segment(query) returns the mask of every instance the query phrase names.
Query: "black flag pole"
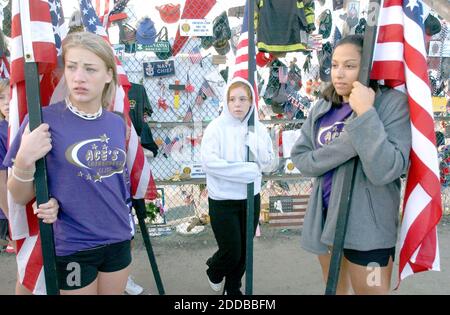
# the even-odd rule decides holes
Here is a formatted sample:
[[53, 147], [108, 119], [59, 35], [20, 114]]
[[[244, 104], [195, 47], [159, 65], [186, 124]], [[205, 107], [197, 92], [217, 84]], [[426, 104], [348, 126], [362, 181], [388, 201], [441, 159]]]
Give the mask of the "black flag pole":
[[[40, 100], [40, 92], [38, 67], [34, 57], [31, 35], [30, 10], [28, 1], [24, 0], [19, 0], [20, 18], [22, 36], [24, 63], [24, 72], [27, 102], [27, 107], [29, 118], [29, 127], [31, 131], [38, 127], [42, 122], [42, 116]], [[53, 232], [53, 224], [45, 224], [42, 219], [39, 219], [40, 238], [41, 242], [44, 270], [46, 289], [48, 295], [58, 295], [59, 291], [57, 278], [55, 257], [56, 257]], [[35, 181], [36, 201], [38, 205], [49, 202], [49, 194], [47, 180], [47, 171], [45, 158], [40, 158], [36, 163]]]
[[[254, 183], [247, 184], [247, 202], [246, 235], [246, 274], [245, 281], [246, 285], [245, 292], [246, 295], [253, 295], [253, 255], [254, 215], [255, 204], [254, 203]], [[254, 16], [254, 0], [247, 0], [247, 6], [248, 10], [247, 14], [248, 20], [248, 80], [251, 86], [255, 88], [254, 79], [254, 73], [256, 69], [255, 52], [254, 23], [253, 14]], [[254, 120], [257, 109], [255, 107], [248, 121], [248, 132], [254, 132]], [[253, 162], [254, 158], [248, 146], [247, 151], [248, 162]], [[253, 100], [254, 104], [257, 100]]]
[[[345, 170], [343, 182], [351, 185], [344, 185], [338, 207], [338, 214], [330, 264], [326, 288], [325, 295], [335, 295], [339, 277], [341, 263], [350, 207], [350, 203], [353, 189], [358, 158], [356, 157], [350, 161], [350, 163]], [[369, 15], [375, 18], [368, 21], [364, 35], [364, 41], [361, 59], [360, 72], [357, 80], [364, 85], [369, 87], [370, 77], [370, 72], [372, 64], [374, 50], [377, 34], [377, 21], [380, 3], [380, 0], [370, 0], [369, 7]]]
[[160, 275], [156, 260], [151, 243], [148, 231], [145, 222], [145, 218], [147, 217], [146, 212], [145, 203], [144, 199], [132, 199], [133, 208], [135, 208], [140, 228], [146, 249], [147, 253], [150, 263], [157, 287], [158, 291], [160, 295], [165, 295], [165, 291]]

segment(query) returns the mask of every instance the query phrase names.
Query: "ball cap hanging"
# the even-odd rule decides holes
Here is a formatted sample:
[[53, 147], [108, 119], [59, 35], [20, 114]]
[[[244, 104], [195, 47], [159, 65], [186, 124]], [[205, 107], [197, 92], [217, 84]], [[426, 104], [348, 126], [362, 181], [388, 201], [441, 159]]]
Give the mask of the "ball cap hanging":
[[159, 11], [161, 19], [166, 23], [176, 23], [180, 18], [180, 4], [172, 4], [171, 3], [163, 5], [154, 7]]
[[155, 42], [156, 34], [157, 33], [155, 28], [154, 23], [149, 17], [145, 17], [139, 24], [136, 31], [136, 40], [138, 44], [150, 45], [154, 43]]
[[425, 24], [425, 31], [427, 35], [432, 36], [439, 33], [441, 30], [441, 24], [438, 18], [434, 16], [431, 14], [429, 14], [425, 21], [424, 26]]
[[232, 35], [231, 30], [226, 12], [224, 11], [214, 20], [213, 27], [213, 36], [214, 40], [212, 44], [216, 51], [221, 55], [226, 55], [230, 50], [230, 45], [229, 41]]
[[331, 33], [332, 25], [332, 15], [330, 10], [326, 9], [320, 14], [319, 19], [319, 33], [323, 36], [323, 40], [329, 37]]

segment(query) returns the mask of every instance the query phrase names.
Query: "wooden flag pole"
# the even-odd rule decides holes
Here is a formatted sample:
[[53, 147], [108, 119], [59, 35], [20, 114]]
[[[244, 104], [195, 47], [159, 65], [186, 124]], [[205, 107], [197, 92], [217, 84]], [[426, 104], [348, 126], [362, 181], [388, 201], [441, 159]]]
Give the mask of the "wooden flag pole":
[[[346, 231], [347, 227], [351, 198], [354, 185], [354, 181], [358, 159], [357, 157], [350, 161], [348, 166], [345, 170], [344, 175], [344, 183], [348, 183], [351, 185], [344, 185], [338, 207], [338, 214], [330, 264], [326, 288], [325, 295], [335, 295], [338, 282]], [[376, 41], [377, 27], [377, 23], [368, 24], [365, 31], [363, 49], [361, 59], [360, 71], [358, 81], [367, 86], [369, 85], [370, 79], [370, 72], [372, 64], [374, 48]], [[379, 11], [380, 0], [371, 0], [368, 7]], [[377, 11], [375, 16], [378, 17], [378, 11]]]
[[[246, 235], [246, 273], [245, 282], [246, 286], [245, 291], [246, 295], [253, 295], [253, 249], [254, 211], [255, 207], [254, 200], [254, 183], [247, 184], [247, 202]], [[255, 52], [254, 23], [253, 15], [254, 13], [254, 0], [247, 0], [248, 13], [248, 80], [251, 86], [254, 87], [254, 73], [256, 69]], [[248, 121], [248, 132], [254, 132], [254, 116], [257, 112], [255, 107]], [[247, 151], [248, 162], [253, 162], [254, 158], [248, 146]], [[252, 101], [256, 103], [256, 100]]]
[[[29, 127], [31, 131], [38, 127], [42, 122], [42, 116], [40, 100], [40, 92], [38, 67], [35, 61], [33, 51], [30, 27], [30, 14], [28, 1], [20, 0], [20, 16], [22, 33], [24, 64], [25, 83], [26, 87], [27, 106], [29, 118]], [[41, 242], [44, 270], [47, 295], [58, 295], [59, 291], [57, 278], [55, 257], [56, 257], [53, 232], [53, 224], [45, 224], [42, 219], [39, 219], [40, 238]], [[35, 181], [36, 201], [38, 205], [49, 202], [49, 196], [47, 180], [47, 171], [45, 158], [40, 158], [36, 163]]]

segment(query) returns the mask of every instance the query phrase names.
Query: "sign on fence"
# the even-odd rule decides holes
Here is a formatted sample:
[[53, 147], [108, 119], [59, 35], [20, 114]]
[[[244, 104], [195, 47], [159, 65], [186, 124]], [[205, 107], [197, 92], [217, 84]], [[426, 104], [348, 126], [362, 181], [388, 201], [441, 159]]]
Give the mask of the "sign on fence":
[[170, 51], [170, 46], [169, 42], [163, 41], [158, 41], [160, 42], [156, 42], [150, 45], [137, 44], [136, 49], [138, 51], [147, 51], [158, 52], [162, 52], [166, 53]]
[[169, 60], [167, 61], [145, 62], [143, 64], [144, 72], [144, 76], [147, 77], [159, 77], [173, 75], [175, 74], [174, 60]]
[[183, 19], [181, 20], [180, 21], [180, 28], [179, 28], [181, 37], [182, 36], [199, 36], [197, 37], [206, 36], [212, 36], [213, 34], [213, 25], [212, 21], [204, 19]]

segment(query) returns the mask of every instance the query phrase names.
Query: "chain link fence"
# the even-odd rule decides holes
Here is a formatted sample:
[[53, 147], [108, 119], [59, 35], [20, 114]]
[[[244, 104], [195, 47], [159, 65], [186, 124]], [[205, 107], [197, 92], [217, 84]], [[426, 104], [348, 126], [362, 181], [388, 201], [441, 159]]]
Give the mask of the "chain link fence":
[[[115, 46], [130, 81], [143, 87], [148, 97], [151, 109], [146, 120], [158, 148], [157, 155], [153, 156], [146, 151], [160, 195], [159, 202], [163, 204], [164, 214], [151, 222], [154, 226], [161, 225], [189, 234], [200, 230], [195, 228], [208, 223], [208, 210], [207, 189], [200, 165], [200, 149], [202, 134], [208, 123], [219, 115], [224, 102], [224, 91], [229, 73], [229, 65], [234, 63], [245, 2], [227, 13], [224, 8], [213, 7], [216, 1], [209, 0], [203, 1], [187, 0], [182, 8], [158, 6], [145, 8], [147, 16], [139, 19], [132, 0], [125, 10], [128, 18], [121, 22], [121, 45]], [[270, 208], [270, 197], [309, 195], [311, 187], [311, 179], [302, 177], [289, 159], [289, 147], [285, 145], [296, 137], [311, 105], [318, 96], [321, 88], [319, 77], [319, 64], [315, 47], [304, 52], [276, 55], [258, 55], [259, 68], [256, 78], [259, 92], [259, 118], [268, 127], [279, 163], [274, 171], [264, 176], [261, 194], [262, 213], [260, 222], [268, 222], [264, 215]], [[203, 27], [213, 29], [209, 36], [198, 36], [203, 32], [198, 26], [196, 34], [193, 30], [197, 26], [185, 19], [203, 19], [207, 14], [208, 18]], [[445, 212], [450, 210], [450, 189], [443, 189], [442, 196]], [[303, 71], [299, 68], [301, 62]]]
[[[196, 27], [184, 19], [202, 19], [213, 7], [216, 1], [187, 1], [180, 13], [180, 20], [166, 16], [172, 14], [163, 6], [155, 7], [155, 13], [139, 19], [131, 0], [125, 11], [128, 19], [121, 21], [122, 35], [122, 45], [115, 45], [123, 66], [131, 83], [142, 85], [147, 95], [151, 107], [147, 121], [158, 149], [156, 158], [147, 154], [159, 191], [160, 198], [159, 202], [164, 204], [164, 215], [156, 218], [153, 223], [169, 225], [173, 227], [182, 225], [184, 229], [196, 219], [207, 218], [208, 211], [207, 190], [204, 177], [200, 169], [200, 149], [202, 133], [210, 121], [217, 117], [224, 103], [223, 95], [228, 75], [228, 64], [234, 63], [243, 14], [243, 7], [235, 11], [234, 17], [229, 18], [226, 11], [216, 10], [217, 14], [210, 18], [212, 33], [207, 36], [180, 36], [181, 31], [189, 34], [189, 27]], [[278, 93], [280, 88], [288, 87], [290, 95], [295, 95], [300, 88], [301, 75], [299, 69], [292, 64], [290, 68], [280, 62], [258, 73], [259, 87], [264, 95], [260, 100], [260, 118], [267, 126], [271, 133], [275, 151], [280, 158], [278, 168], [267, 176], [261, 194], [263, 208], [269, 205], [269, 196], [284, 195], [305, 194], [309, 188], [309, 180], [305, 181], [299, 174], [291, 174], [291, 178], [281, 178], [286, 172], [288, 159], [283, 157], [281, 138], [283, 131], [299, 129], [304, 118], [303, 111], [299, 109], [300, 103], [295, 103], [295, 109], [285, 93]], [[180, 28], [175, 30], [169, 23], [159, 23], [158, 12], [162, 21], [178, 21]], [[162, 51], [166, 46], [160, 43], [168, 40], [171, 51]], [[274, 91], [282, 98], [274, 98]], [[154, 8], [145, 8], [149, 14]], [[148, 38], [154, 35], [154, 42]]]

